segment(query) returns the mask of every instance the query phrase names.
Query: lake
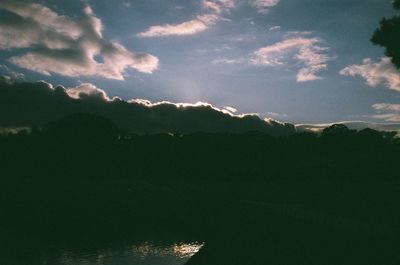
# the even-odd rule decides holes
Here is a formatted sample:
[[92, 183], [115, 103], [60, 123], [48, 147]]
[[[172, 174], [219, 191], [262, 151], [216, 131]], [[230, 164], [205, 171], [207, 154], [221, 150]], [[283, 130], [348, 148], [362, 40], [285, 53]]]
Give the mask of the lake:
[[31, 265], [35, 264], [46, 265], [184, 265], [193, 255], [199, 251], [203, 244], [199, 242], [191, 242], [187, 243], [181, 242], [167, 245], [160, 243], [145, 242], [143, 243], [122, 247], [100, 249], [96, 250], [80, 249], [68, 249], [63, 250], [57, 249], [39, 249], [40, 255], [33, 257], [30, 255], [24, 256], [23, 251], [18, 259], [6, 260], [4, 265]]

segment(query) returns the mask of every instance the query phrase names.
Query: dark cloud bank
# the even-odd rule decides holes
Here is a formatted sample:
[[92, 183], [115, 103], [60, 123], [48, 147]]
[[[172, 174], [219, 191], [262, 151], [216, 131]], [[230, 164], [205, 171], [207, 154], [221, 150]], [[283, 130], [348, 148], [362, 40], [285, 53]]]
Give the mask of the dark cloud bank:
[[296, 132], [294, 125], [280, 122], [270, 119], [263, 120], [256, 115], [235, 115], [225, 110], [218, 109], [209, 104], [204, 103], [192, 104], [175, 104], [167, 102], [154, 103], [144, 100], [137, 100], [125, 101], [118, 98], [109, 98], [104, 91], [89, 84], [84, 84], [75, 88], [67, 89], [61, 86], [54, 87], [50, 84], [43, 82], [30, 83], [26, 82], [11, 82], [4, 79], [0, 81], [0, 127], [43, 126], [50, 122], [55, 121], [74, 113], [89, 113], [103, 116], [111, 120], [119, 127], [132, 133], [142, 134], [147, 133], [179, 133], [212, 132], [242, 133], [249, 131], [259, 131], [275, 136], [290, 135]]

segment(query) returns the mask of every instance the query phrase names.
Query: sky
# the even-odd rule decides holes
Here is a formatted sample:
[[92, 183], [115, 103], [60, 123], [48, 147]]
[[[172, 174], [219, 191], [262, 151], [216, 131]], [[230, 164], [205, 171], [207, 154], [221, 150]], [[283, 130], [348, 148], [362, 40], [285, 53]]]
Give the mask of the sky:
[[385, 56], [381, 47], [373, 45], [369, 40], [383, 17], [393, 17], [396, 13], [389, 0], [167, 0], [67, 0], [16, 1], [0, 0], [0, 73], [16, 79], [31, 81], [41, 80], [73, 89], [83, 84], [90, 84], [105, 91], [110, 98], [116, 96], [125, 100], [144, 99], [154, 102], [164, 101], [186, 103], [206, 102], [235, 114], [256, 113], [260, 116], [297, 124], [304, 123], [316, 124], [343, 121], [359, 121], [393, 123], [400, 122], [400, 73]]

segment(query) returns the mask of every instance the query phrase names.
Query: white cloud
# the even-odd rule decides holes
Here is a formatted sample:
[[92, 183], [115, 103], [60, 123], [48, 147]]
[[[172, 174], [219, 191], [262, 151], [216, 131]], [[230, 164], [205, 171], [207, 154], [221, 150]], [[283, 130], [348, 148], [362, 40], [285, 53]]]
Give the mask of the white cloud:
[[287, 39], [286, 40], [261, 48], [254, 52], [254, 56], [252, 59], [252, 63], [260, 65], [277, 65], [284, 64], [282, 60], [285, 54], [293, 49], [299, 49], [297, 48], [308, 46], [318, 42], [320, 40], [316, 38], [309, 39], [302, 37], [295, 38]]
[[384, 120], [388, 122], [400, 122], [400, 104], [380, 103], [378, 103], [371, 106], [376, 110], [380, 112], [379, 114], [373, 115], [371, 116], [372, 118]]
[[4, 65], [0, 65], [0, 76], [2, 76], [8, 79], [14, 80], [17, 79], [22, 79], [24, 78], [24, 74], [11, 70], [8, 66]]
[[340, 71], [340, 75], [352, 76], [356, 76], [358, 75], [364, 78], [369, 86], [375, 87], [382, 83], [390, 89], [400, 91], [400, 71], [395, 68], [388, 57], [383, 57], [380, 62], [374, 62], [368, 58], [363, 60], [363, 63], [360, 65], [352, 65], [348, 66]]
[[237, 111], [237, 109], [233, 107], [229, 106], [225, 106], [224, 109], [232, 113], [236, 113]]
[[221, 13], [222, 11], [222, 9], [220, 5], [216, 2], [208, 0], [203, 0], [202, 3], [203, 8], [211, 10], [217, 13]]
[[105, 101], [110, 101], [114, 100], [109, 97], [104, 90], [101, 89], [90, 83], [84, 83], [80, 85], [79, 86], [66, 89], [66, 92], [70, 98], [79, 99], [83, 96], [99, 97], [100, 98]]
[[234, 59], [222, 58], [220, 59], [216, 59], [211, 62], [214, 64], [236, 64], [241, 63], [244, 61], [240, 59]]
[[377, 104], [372, 105], [373, 108], [377, 110], [384, 110], [395, 111], [400, 112], [400, 104], [381, 103], [377, 103]]
[[230, 10], [231, 9], [235, 7], [235, 0], [203, 0], [202, 3], [203, 8], [208, 9], [216, 13], [229, 12]]
[[[262, 48], [254, 52], [250, 62], [255, 65], [270, 66], [286, 65], [289, 59], [292, 59], [302, 64], [302, 68], [298, 72], [296, 77], [298, 82], [303, 82], [321, 79], [323, 78], [317, 75], [321, 71], [327, 69], [327, 62], [335, 58], [327, 54], [329, 48], [320, 46], [322, 40], [318, 38], [308, 38], [300, 35], [306, 35], [299, 33], [297, 35], [282, 41]], [[287, 57], [293, 55], [291, 58]]]
[[152, 37], [173, 36], [192, 35], [204, 31], [214, 24], [219, 20], [218, 16], [210, 14], [206, 15], [198, 15], [195, 19], [178, 24], [169, 24], [158, 26], [152, 26], [144, 32], [138, 34], [139, 37]]
[[[9, 61], [21, 67], [47, 75], [54, 73], [71, 77], [95, 75], [111, 79], [123, 80], [125, 71], [130, 67], [144, 73], [151, 73], [158, 68], [158, 58], [149, 54], [132, 52], [117, 42], [107, 40], [102, 35], [103, 25], [100, 19], [95, 16], [92, 9], [88, 6], [83, 10], [84, 16], [80, 19], [74, 19], [61, 15], [42, 5], [16, 1], [3, 0], [0, 4], [0, 8], [17, 15], [9, 19], [0, 19], [0, 49], [31, 48], [25, 54], [12, 57]], [[101, 57], [101, 61], [94, 59]]]
[[221, 5], [227, 8], [234, 8], [235, 6], [235, 1], [237, 0], [218, 0], [217, 2]]
[[[202, 0], [202, 8], [210, 10], [218, 14], [223, 13], [227, 13], [232, 9], [234, 8], [243, 1], [233, 0]], [[268, 13], [269, 10], [275, 6], [281, 1], [279, 0], [250, 0], [246, 2], [248, 2], [260, 13], [264, 14]]]
[[281, 26], [273, 26], [269, 28], [269, 31], [279, 31], [281, 28]]
[[283, 113], [283, 114], [275, 112], [267, 112], [266, 114], [273, 117], [280, 117], [287, 118], [288, 116], [287, 114]]
[[201, 4], [202, 8], [210, 12], [197, 16], [191, 20], [179, 23], [160, 25], [151, 26], [145, 31], [137, 34], [137, 36], [142, 37], [155, 37], [172, 36], [176, 36], [193, 35], [202, 32], [206, 30], [217, 23], [218, 21], [223, 20], [222, 13], [229, 13], [230, 10], [236, 6], [236, 0], [202, 0]]
[[372, 115], [371, 117], [375, 119], [380, 119], [389, 122], [400, 122], [400, 114], [398, 113], [389, 113], [385, 114], [380, 114]]
[[325, 53], [328, 49], [328, 48], [315, 45], [305, 45], [300, 48], [299, 53], [294, 57], [304, 63], [304, 67], [298, 72], [297, 77], [297, 82], [303, 82], [322, 79], [322, 77], [318, 76], [317, 77], [317, 73], [323, 70], [327, 70], [327, 62], [333, 58], [329, 56]]
[[[219, 20], [225, 20], [222, 13], [229, 13], [231, 9], [236, 8], [237, 0], [201, 0], [201, 7], [207, 11], [205, 14], [196, 16], [194, 19], [179, 23], [171, 23], [163, 25], [157, 25], [149, 27], [146, 31], [138, 33], [137, 36], [149, 38], [150, 37], [177, 36], [193, 35], [204, 31], [216, 24]], [[278, 4], [279, 0], [253, 0], [250, 2], [260, 13], [265, 13], [272, 7]]]
[[264, 14], [268, 12], [271, 8], [277, 5], [280, 1], [281, 0], [252, 0], [251, 3], [257, 10], [259, 13], [263, 13]]

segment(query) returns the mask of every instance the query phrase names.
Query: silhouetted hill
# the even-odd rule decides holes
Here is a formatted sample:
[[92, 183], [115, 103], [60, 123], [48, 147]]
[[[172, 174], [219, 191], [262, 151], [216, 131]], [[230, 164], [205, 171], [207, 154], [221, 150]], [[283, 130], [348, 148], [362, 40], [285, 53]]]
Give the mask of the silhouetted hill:
[[121, 131], [113, 122], [106, 118], [97, 115], [85, 113], [76, 113], [65, 117], [60, 120], [51, 122], [44, 126], [44, 131], [49, 138], [56, 136], [70, 138], [80, 140], [86, 140], [97, 139], [105, 141], [112, 139], [117, 139], [122, 133]]
[[112, 121], [97, 115], [77, 113], [50, 123], [41, 130], [35, 130], [30, 134], [23, 133], [0, 137], [1, 152], [0, 156], [6, 176], [30, 175], [48, 177], [47, 171], [51, 170], [51, 177], [124, 177], [142, 179], [279, 179], [317, 179], [322, 178], [345, 179], [385, 179], [397, 177], [396, 158], [400, 146], [396, 133], [382, 132], [371, 129], [357, 131], [348, 129], [344, 124], [333, 125], [323, 130], [320, 136], [310, 133], [300, 133], [285, 137], [275, 138], [266, 133], [257, 131], [240, 134], [214, 133], [136, 135], [121, 131]]
[[[377, 123], [358, 121], [344, 121], [339, 123], [334, 123], [337, 124], [342, 124], [349, 128], [349, 129], [358, 131], [363, 130], [368, 128], [379, 131], [396, 132], [399, 136], [400, 134], [400, 124], [398, 123]], [[308, 132], [321, 133], [325, 128], [329, 127], [334, 124], [297, 124], [296, 127], [296, 131], [299, 132]]]

